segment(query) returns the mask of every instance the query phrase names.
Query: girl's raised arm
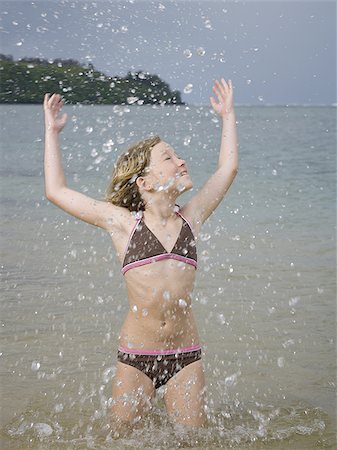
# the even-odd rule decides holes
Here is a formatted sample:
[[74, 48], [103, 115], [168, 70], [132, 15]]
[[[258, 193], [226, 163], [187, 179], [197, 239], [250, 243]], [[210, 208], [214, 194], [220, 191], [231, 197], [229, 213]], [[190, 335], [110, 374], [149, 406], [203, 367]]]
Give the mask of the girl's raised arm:
[[221, 117], [222, 121], [222, 129], [220, 151], [217, 170], [206, 182], [204, 186], [183, 206], [186, 213], [190, 217], [194, 217], [195, 222], [203, 224], [205, 221], [216, 208], [222, 200], [232, 183], [238, 171], [238, 150], [236, 126], [236, 120], [233, 102], [233, 88], [231, 80], [227, 82], [222, 78], [221, 83], [216, 80], [213, 89], [218, 99], [218, 103], [210, 96], [211, 104], [215, 113]]
[[63, 105], [63, 100], [59, 94], [53, 94], [49, 99], [49, 94], [45, 94], [43, 107], [45, 116], [45, 145], [44, 164], [45, 186], [45, 194], [48, 200], [68, 213], [81, 220], [109, 231], [115, 228], [121, 228], [122, 218], [126, 216], [128, 212], [127, 208], [119, 207], [108, 202], [96, 200], [67, 187], [66, 181], [62, 165], [59, 141], [59, 134], [62, 130], [66, 122], [67, 116], [65, 112], [59, 119], [58, 115]]

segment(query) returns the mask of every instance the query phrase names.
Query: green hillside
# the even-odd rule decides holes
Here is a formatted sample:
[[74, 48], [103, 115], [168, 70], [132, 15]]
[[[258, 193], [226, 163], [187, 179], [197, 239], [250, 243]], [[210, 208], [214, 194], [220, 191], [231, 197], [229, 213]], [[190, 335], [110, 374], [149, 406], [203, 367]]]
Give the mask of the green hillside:
[[66, 60], [56, 59], [51, 62], [37, 58], [22, 58], [15, 62], [11, 56], [0, 54], [0, 103], [10, 103], [41, 104], [45, 93], [57, 93], [61, 94], [66, 103], [99, 104], [185, 104], [181, 100], [181, 95], [179, 91], [171, 91], [170, 86], [157, 76], [142, 71], [130, 72], [124, 77], [110, 77], [98, 71], [90, 63], [86, 68], [74, 59]]

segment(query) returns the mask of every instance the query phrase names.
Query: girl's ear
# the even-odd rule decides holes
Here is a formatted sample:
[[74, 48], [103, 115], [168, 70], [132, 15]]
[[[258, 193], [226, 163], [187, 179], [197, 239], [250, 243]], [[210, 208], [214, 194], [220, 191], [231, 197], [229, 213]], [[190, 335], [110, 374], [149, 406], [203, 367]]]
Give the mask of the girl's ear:
[[146, 177], [143, 177], [141, 176], [137, 178], [136, 182], [139, 190], [144, 190], [148, 191], [152, 189], [152, 187], [151, 183], [149, 183]]

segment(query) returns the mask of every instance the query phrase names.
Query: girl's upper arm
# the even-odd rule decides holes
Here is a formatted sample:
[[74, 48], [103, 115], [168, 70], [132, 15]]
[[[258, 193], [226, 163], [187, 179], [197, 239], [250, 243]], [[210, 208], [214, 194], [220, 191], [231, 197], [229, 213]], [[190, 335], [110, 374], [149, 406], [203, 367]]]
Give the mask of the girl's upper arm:
[[213, 211], [214, 211], [221, 201], [232, 183], [237, 173], [237, 170], [230, 167], [222, 166], [208, 179], [204, 185], [184, 206], [184, 208], [189, 216], [194, 218], [195, 222], [203, 224]]
[[129, 213], [129, 209], [114, 205], [109, 202], [97, 200], [67, 187], [63, 187], [54, 194], [47, 197], [49, 201], [75, 217], [88, 223], [109, 231], [114, 228], [121, 228], [122, 218], [126, 216], [126, 213]]

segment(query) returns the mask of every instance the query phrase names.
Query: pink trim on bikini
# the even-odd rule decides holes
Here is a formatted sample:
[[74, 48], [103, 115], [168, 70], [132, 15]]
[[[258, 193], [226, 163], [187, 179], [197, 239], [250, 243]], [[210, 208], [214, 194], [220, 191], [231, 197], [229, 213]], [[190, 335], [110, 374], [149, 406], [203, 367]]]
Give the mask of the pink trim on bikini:
[[118, 350], [122, 352], [132, 354], [153, 355], [157, 355], [183, 353], [201, 349], [201, 344], [185, 347], [178, 347], [177, 349], [161, 350], [150, 350], [136, 349], [132, 349], [125, 347], [120, 346], [119, 345]]
[[173, 259], [181, 261], [192, 265], [196, 268], [197, 266], [197, 262], [193, 259], [186, 257], [173, 253], [164, 253], [166, 254], [162, 254], [146, 258], [138, 261], [132, 262], [126, 265], [121, 269], [123, 275], [124, 274], [130, 269], [147, 264], [151, 262], [154, 262], [166, 259]]

